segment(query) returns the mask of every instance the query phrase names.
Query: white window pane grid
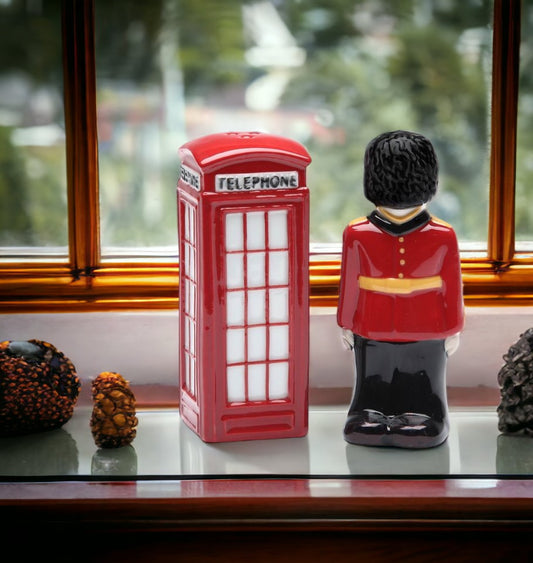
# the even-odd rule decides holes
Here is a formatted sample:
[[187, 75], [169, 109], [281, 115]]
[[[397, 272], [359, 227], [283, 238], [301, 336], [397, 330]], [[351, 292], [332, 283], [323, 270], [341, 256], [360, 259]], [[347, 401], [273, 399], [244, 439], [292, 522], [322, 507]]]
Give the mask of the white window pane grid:
[[225, 226], [225, 246], [227, 252], [238, 251], [242, 251], [244, 248], [243, 214], [244, 213], [231, 213], [226, 215]]
[[246, 255], [246, 283], [247, 287], [252, 288], [265, 287], [266, 283], [266, 273], [267, 275], [265, 260], [266, 255], [265, 252], [248, 252]]
[[252, 364], [248, 366], [248, 399], [251, 401], [265, 401], [267, 398], [267, 387], [266, 383], [267, 379], [267, 366], [263, 363], [258, 364]]
[[267, 331], [265, 326], [254, 326], [247, 328], [247, 360], [250, 362], [265, 361], [267, 358]]
[[244, 287], [245, 283], [244, 269], [245, 257], [245, 253], [237, 253], [226, 254], [226, 267], [227, 271], [226, 280], [227, 289], [239, 289]]
[[268, 214], [268, 229], [269, 249], [288, 249], [287, 209], [282, 209], [280, 210], [270, 211]]
[[271, 325], [269, 328], [269, 338], [268, 342], [269, 348], [269, 358], [275, 360], [288, 359], [289, 347], [288, 348], [289, 340], [289, 328], [288, 324], [284, 324], [280, 325]]
[[265, 250], [265, 212], [248, 212], [246, 215], [246, 247], [248, 251], [259, 250]]
[[191, 396], [195, 397], [197, 390], [197, 366], [196, 330], [197, 326], [196, 317], [197, 289], [196, 246], [196, 208], [184, 201], [183, 216], [184, 220], [183, 237], [183, 259], [180, 273], [183, 280], [182, 289], [184, 294], [180, 296], [182, 303], [183, 325], [184, 331], [182, 344], [184, 352], [184, 382], [185, 388]]
[[244, 326], [245, 322], [245, 293], [242, 289], [237, 291], [233, 291], [227, 292], [226, 305], [227, 327]]
[[246, 395], [245, 374], [245, 365], [237, 365], [227, 367], [227, 390], [228, 400], [230, 403], [241, 402]]
[[283, 399], [287, 397], [287, 391], [289, 384], [289, 366], [288, 362], [279, 362], [275, 363], [272, 363], [270, 367], [269, 386], [269, 394], [270, 400]]
[[288, 279], [289, 275], [288, 270], [289, 269], [288, 262], [288, 251], [276, 251], [272, 252], [269, 252], [269, 277], [270, 285], [281, 286], [288, 285]]
[[243, 363], [246, 357], [245, 346], [245, 329], [242, 328], [238, 329], [228, 329], [226, 332], [226, 353], [227, 363], [230, 364]]
[[290, 390], [289, 373], [289, 261], [288, 238], [288, 209], [277, 209], [270, 211], [250, 211], [228, 212], [225, 217], [226, 287], [226, 325], [227, 399], [229, 404], [239, 404], [251, 402], [265, 402], [289, 399]]
[[247, 290], [247, 324], [249, 325], [266, 324], [266, 289], [260, 289], [256, 290]]
[[288, 297], [289, 292], [287, 287], [279, 287], [277, 288], [269, 289], [268, 293], [269, 295], [268, 301], [269, 307], [268, 315], [271, 323], [284, 323], [288, 322], [289, 315], [288, 304], [289, 306]]

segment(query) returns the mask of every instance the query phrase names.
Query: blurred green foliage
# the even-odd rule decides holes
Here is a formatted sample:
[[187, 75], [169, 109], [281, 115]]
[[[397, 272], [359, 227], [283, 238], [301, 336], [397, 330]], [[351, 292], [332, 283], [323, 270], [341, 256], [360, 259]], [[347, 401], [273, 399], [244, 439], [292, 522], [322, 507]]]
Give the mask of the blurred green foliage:
[[531, 125], [533, 121], [533, 7], [529, 1], [523, 4], [522, 29], [522, 40], [520, 56], [519, 99], [519, 115], [517, 135], [517, 154], [516, 161], [517, 165], [516, 188], [516, 216], [515, 220], [517, 240], [530, 242], [533, 238], [533, 206], [532, 202], [533, 180], [533, 129]]
[[7, 127], [0, 127], [0, 245], [9, 245], [13, 243], [28, 245], [32, 244], [32, 237], [31, 218], [25, 207], [25, 202], [27, 201], [26, 186], [23, 180], [25, 176], [24, 163], [22, 157], [12, 144], [10, 139], [11, 129]]
[[[271, 0], [297, 46], [305, 51], [305, 64], [289, 69], [290, 78], [273, 113], [288, 121], [305, 113], [313, 123], [293, 133], [308, 148], [313, 160], [307, 175], [311, 194], [311, 240], [338, 243], [344, 226], [353, 218], [368, 213], [371, 207], [362, 194], [362, 157], [368, 140], [384, 131], [402, 128], [418, 131], [432, 139], [440, 159], [440, 191], [431, 208], [436, 215], [452, 223], [463, 241], [484, 241], [487, 233], [491, 62], [491, 0]], [[257, 80], [277, 71], [276, 64], [252, 66], [246, 55], [258, 40], [244, 26], [243, 8], [258, 2], [237, 0], [155, 0], [148, 2], [133, 0], [96, 1], [96, 36], [102, 237], [104, 246], [171, 246], [176, 244], [176, 213], [177, 147], [196, 131], [190, 124], [199, 112], [208, 128], [212, 109], [225, 111], [228, 129], [241, 123], [235, 117], [245, 112], [248, 129], [260, 127], [268, 113], [246, 107], [246, 89]], [[66, 244], [66, 219], [64, 147], [23, 147], [13, 144], [14, 129], [28, 124], [1, 123], [5, 102], [0, 99], [0, 244]], [[45, 84], [57, 85], [61, 75], [59, 0], [26, 1], [14, 0], [0, 5], [0, 81], [22, 71], [34, 90]], [[533, 170], [533, 134], [525, 118], [519, 124], [517, 226], [526, 237], [533, 224], [533, 206], [528, 205]], [[523, 14], [526, 28], [522, 57], [521, 118], [533, 115], [532, 79], [531, 4], [526, 2]]]
[[62, 101], [61, 0], [46, 0], [40, 3], [12, 0], [0, 3], [0, 246], [12, 246], [67, 247], [66, 169], [64, 142], [64, 118]]
[[331, 126], [343, 130], [341, 142], [326, 147], [313, 140], [307, 145], [315, 160], [310, 170], [310, 183], [315, 204], [312, 210], [312, 230], [315, 240], [339, 240], [341, 226], [370, 209], [362, 193], [362, 160], [367, 141], [382, 132], [397, 129], [415, 130], [429, 137], [436, 147], [440, 164], [440, 191], [432, 207], [434, 213], [453, 224], [462, 240], [486, 240], [488, 200], [488, 143], [491, 42], [490, 21], [490, 2], [426, 2], [418, 0], [404, 0], [397, 2], [354, 2], [339, 0], [326, 6], [317, 0], [294, 2], [293, 18], [299, 20], [298, 14], [320, 10], [320, 17], [300, 21], [315, 21], [315, 28], [308, 23], [300, 32], [309, 47], [307, 64], [292, 81], [286, 98], [293, 104], [309, 104], [326, 109], [331, 115]]

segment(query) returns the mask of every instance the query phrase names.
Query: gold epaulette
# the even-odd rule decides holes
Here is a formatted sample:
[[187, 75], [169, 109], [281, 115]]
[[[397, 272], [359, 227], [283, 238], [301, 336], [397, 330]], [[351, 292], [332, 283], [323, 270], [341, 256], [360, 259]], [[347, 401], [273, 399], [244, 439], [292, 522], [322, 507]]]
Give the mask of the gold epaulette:
[[352, 226], [357, 224], [362, 223], [368, 220], [369, 219], [365, 216], [362, 216], [352, 220], [348, 225], [348, 226]]
[[431, 217], [431, 221], [438, 225], [443, 226], [448, 228], [453, 229], [453, 228], [450, 224], [445, 221], [438, 218], [432, 215]]

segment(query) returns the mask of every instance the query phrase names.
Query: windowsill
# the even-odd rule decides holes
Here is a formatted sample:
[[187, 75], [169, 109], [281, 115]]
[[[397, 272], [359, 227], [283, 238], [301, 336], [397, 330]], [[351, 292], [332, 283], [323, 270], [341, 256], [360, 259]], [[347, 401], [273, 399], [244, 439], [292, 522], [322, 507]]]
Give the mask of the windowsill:
[[[505, 352], [524, 330], [533, 325], [533, 308], [469, 308], [460, 349], [449, 361], [448, 392], [451, 415], [451, 435], [444, 445], [431, 450], [410, 451], [367, 448], [345, 444], [341, 434], [353, 380], [353, 356], [342, 348], [333, 308], [311, 311], [310, 426], [306, 438], [206, 444], [181, 423], [177, 409], [177, 313], [173, 311], [67, 314], [25, 314], [0, 316], [2, 338], [13, 340], [36, 338], [50, 341], [74, 361], [82, 381], [82, 392], [72, 420], [53, 433], [1, 440], [0, 516], [9, 517], [13, 527], [31, 523], [42, 526], [103, 531], [146, 530], [323, 530], [429, 530], [502, 529], [511, 521], [520, 524], [533, 519], [532, 440], [499, 436], [495, 408], [498, 401], [497, 375]], [[98, 454], [89, 430], [90, 380], [103, 370], [120, 371], [130, 382], [139, 402], [139, 431], [131, 447]]]
[[[533, 481], [530, 476], [533, 440], [498, 436], [495, 413], [486, 410], [466, 411], [452, 408], [450, 438], [441, 446], [427, 450], [398, 450], [349, 445], [342, 438], [344, 407], [311, 408], [309, 434], [303, 438], [211, 444], [205, 444], [181, 422], [177, 409], [140, 410], [138, 435], [130, 447], [104, 451], [96, 449], [88, 427], [89, 407], [81, 407], [63, 428], [44, 435], [2, 441], [7, 451], [0, 450], [0, 467], [16, 476], [0, 476], [0, 517], [6, 537], [30, 529], [34, 546], [39, 556], [59, 549], [49, 538], [77, 537], [87, 561], [171, 561], [177, 552], [185, 560], [244, 561], [235, 555], [236, 547], [244, 543], [255, 552], [254, 562], [273, 561], [268, 547], [274, 545], [285, 554], [281, 561], [299, 561], [310, 540], [316, 546], [309, 553], [308, 560], [334, 548], [345, 559], [356, 550], [360, 561], [376, 561], [376, 553], [383, 553], [385, 560], [400, 546], [405, 560], [427, 561], [421, 555], [440, 553], [443, 560], [452, 560], [468, 532], [467, 549], [484, 561], [508, 559], [501, 555], [512, 545], [514, 554], [529, 554], [533, 501]], [[419, 553], [422, 541], [429, 545], [427, 553]], [[377, 545], [369, 540], [375, 533], [379, 535]], [[18, 463], [8, 464], [18, 456]]]
[[498, 435], [496, 410], [452, 408], [450, 414], [450, 436], [444, 444], [436, 448], [414, 451], [401, 449], [364, 447], [347, 444], [342, 435], [347, 405], [310, 408], [309, 431], [305, 438], [275, 439], [206, 444], [181, 421], [178, 409], [147, 409], [138, 411], [139, 422], [136, 437], [130, 447], [100, 451], [94, 444], [89, 427], [91, 406], [78, 407], [71, 420], [60, 429], [46, 433], [0, 439], [0, 480], [34, 480], [63, 479], [106, 480], [119, 478], [129, 480], [163, 480], [266, 477], [289, 478], [296, 476], [307, 479], [328, 477], [338, 479], [370, 477], [458, 479], [483, 478], [497, 479], [511, 475], [529, 477], [532, 470], [533, 440]]

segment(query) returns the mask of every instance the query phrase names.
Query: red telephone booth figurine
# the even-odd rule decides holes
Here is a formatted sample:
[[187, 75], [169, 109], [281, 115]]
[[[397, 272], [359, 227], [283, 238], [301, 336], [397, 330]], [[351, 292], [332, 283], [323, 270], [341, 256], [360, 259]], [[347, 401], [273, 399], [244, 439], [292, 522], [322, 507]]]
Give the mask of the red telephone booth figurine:
[[178, 188], [180, 255], [180, 409], [182, 420], [206, 442], [218, 442], [305, 436], [307, 432], [308, 404], [309, 318], [308, 288], [309, 192], [306, 186], [306, 168], [312, 160], [303, 146], [287, 138], [254, 132], [213, 134], [188, 142], [180, 148], [181, 167]]

